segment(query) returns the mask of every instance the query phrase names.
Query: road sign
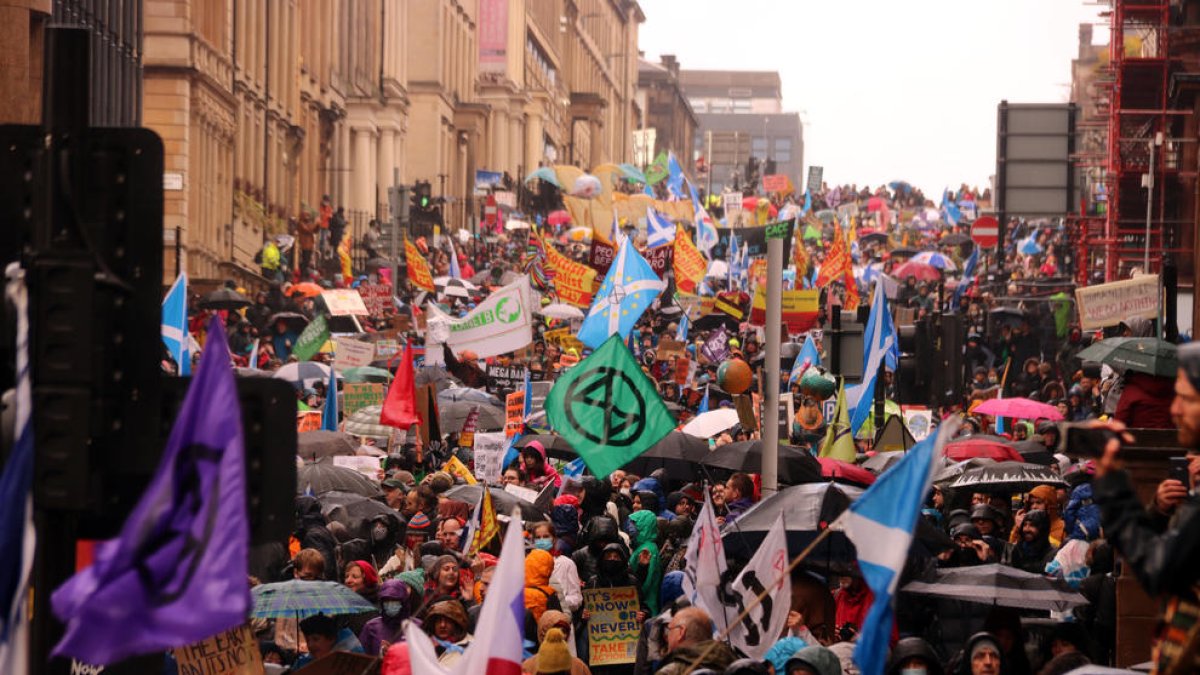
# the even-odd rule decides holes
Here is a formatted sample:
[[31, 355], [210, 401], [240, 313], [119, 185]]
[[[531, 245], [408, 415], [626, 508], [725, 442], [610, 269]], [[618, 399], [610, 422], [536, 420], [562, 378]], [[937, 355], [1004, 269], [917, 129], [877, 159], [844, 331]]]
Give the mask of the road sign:
[[986, 248], [990, 248], [996, 246], [999, 240], [999, 223], [995, 217], [989, 216], [984, 216], [977, 219], [973, 224], [971, 228], [971, 237], [974, 242], [981, 247]]

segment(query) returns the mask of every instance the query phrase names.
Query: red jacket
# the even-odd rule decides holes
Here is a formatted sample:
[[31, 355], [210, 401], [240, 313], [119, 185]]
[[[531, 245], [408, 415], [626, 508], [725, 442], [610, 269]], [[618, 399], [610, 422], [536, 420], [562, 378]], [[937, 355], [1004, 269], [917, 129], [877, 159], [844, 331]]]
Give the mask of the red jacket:
[[1170, 429], [1175, 427], [1170, 414], [1170, 408], [1174, 395], [1174, 378], [1158, 377], [1136, 372], [1126, 372], [1125, 382], [1114, 417], [1132, 428]]

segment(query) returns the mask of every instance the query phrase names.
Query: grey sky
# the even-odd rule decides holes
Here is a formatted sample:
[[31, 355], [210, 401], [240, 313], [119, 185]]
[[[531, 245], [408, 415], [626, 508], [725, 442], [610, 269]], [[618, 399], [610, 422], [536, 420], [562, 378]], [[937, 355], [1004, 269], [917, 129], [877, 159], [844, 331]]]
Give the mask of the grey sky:
[[[781, 71], [785, 110], [801, 112], [805, 123], [805, 165], [824, 165], [826, 181], [877, 185], [905, 178], [936, 199], [944, 187], [968, 183], [984, 187], [995, 169], [996, 106], [1000, 102], [1062, 102], [1069, 96], [1070, 62], [1077, 52], [1078, 23], [1099, 20], [1097, 7], [1075, 0], [691, 0], [639, 0], [648, 18], [640, 32], [640, 47], [653, 62], [666, 52], [676, 54], [683, 68]], [[1106, 39], [1107, 30], [1097, 28], [1098, 39]]]

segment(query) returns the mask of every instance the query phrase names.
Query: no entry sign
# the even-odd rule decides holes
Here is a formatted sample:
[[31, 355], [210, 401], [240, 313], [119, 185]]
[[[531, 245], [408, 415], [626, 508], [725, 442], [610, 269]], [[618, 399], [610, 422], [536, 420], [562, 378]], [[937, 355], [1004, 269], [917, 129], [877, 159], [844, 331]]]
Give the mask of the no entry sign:
[[983, 216], [974, 221], [971, 228], [971, 238], [978, 245], [983, 248], [990, 248], [997, 245], [999, 237], [999, 224], [996, 218], [989, 216]]

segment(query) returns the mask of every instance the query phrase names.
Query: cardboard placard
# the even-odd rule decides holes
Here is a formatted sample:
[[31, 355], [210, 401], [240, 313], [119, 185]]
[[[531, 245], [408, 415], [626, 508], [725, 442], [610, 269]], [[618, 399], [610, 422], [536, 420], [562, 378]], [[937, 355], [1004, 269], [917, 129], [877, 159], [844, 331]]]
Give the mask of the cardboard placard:
[[321, 292], [322, 297], [329, 311], [332, 316], [344, 316], [348, 315], [361, 316], [368, 316], [369, 312], [360, 294], [355, 289], [334, 289]]
[[506, 396], [505, 403], [506, 416], [505, 433], [506, 437], [512, 437], [520, 434], [524, 426], [524, 391], [514, 391]]
[[784, 194], [792, 192], [792, 187], [789, 177], [785, 174], [773, 174], [763, 176], [762, 183], [764, 191], [768, 193], [779, 193]]
[[382, 404], [385, 397], [385, 385], [378, 383], [344, 383], [342, 394], [342, 400], [343, 416], [348, 417], [358, 410], [368, 406]]
[[334, 368], [340, 372], [350, 368], [369, 366], [375, 360], [375, 344], [346, 337], [339, 337], [334, 340], [335, 357], [334, 362]]
[[1136, 278], [1087, 287], [1076, 288], [1075, 292], [1080, 320], [1080, 325], [1083, 330], [1091, 330], [1115, 325], [1129, 318], [1156, 318], [1159, 310], [1161, 292], [1158, 275], [1145, 275]]
[[260, 675], [264, 669], [258, 642], [248, 625], [242, 625], [197, 643], [173, 650], [180, 675]]
[[528, 369], [517, 366], [507, 366], [492, 364], [487, 367], [487, 378], [486, 391], [499, 396], [505, 396], [523, 385]]
[[585, 348], [584, 344], [572, 333], [570, 327], [564, 327], [548, 331], [543, 335], [547, 343], [556, 345], [560, 347], [565, 351], [573, 349], [580, 352]]
[[394, 356], [400, 351], [400, 347], [398, 341], [394, 339], [380, 340], [374, 344], [377, 359], [388, 359]]
[[379, 458], [367, 456], [334, 456], [332, 464], [354, 470], [373, 480], [378, 480], [378, 473], [381, 467]]
[[507, 484], [504, 488], [506, 492], [516, 497], [532, 504], [538, 499], [539, 491], [513, 484]]
[[659, 340], [656, 354], [658, 360], [667, 361], [674, 357], [685, 357], [685, 353], [686, 343], [671, 339], [663, 338]]
[[637, 614], [640, 608], [636, 587], [624, 587], [585, 589], [583, 593], [585, 608], [591, 615], [586, 625], [589, 645], [589, 665], [593, 667], [609, 665], [636, 663], [637, 644], [642, 625], [637, 620]]
[[395, 312], [395, 308], [392, 298], [392, 285], [385, 283], [370, 284], [364, 283], [358, 286], [357, 291], [370, 316], [378, 318]]
[[318, 410], [312, 410], [308, 411], [297, 411], [297, 433], [320, 430], [322, 422], [322, 411]]
[[502, 432], [477, 432], [474, 437], [474, 464], [475, 476], [481, 481], [487, 483], [496, 483], [500, 481], [503, 469], [502, 463], [505, 454], [506, 434]]
[[682, 386], [686, 386], [690, 381], [693, 362], [688, 358], [677, 358], [675, 363], [674, 380], [677, 385]]

